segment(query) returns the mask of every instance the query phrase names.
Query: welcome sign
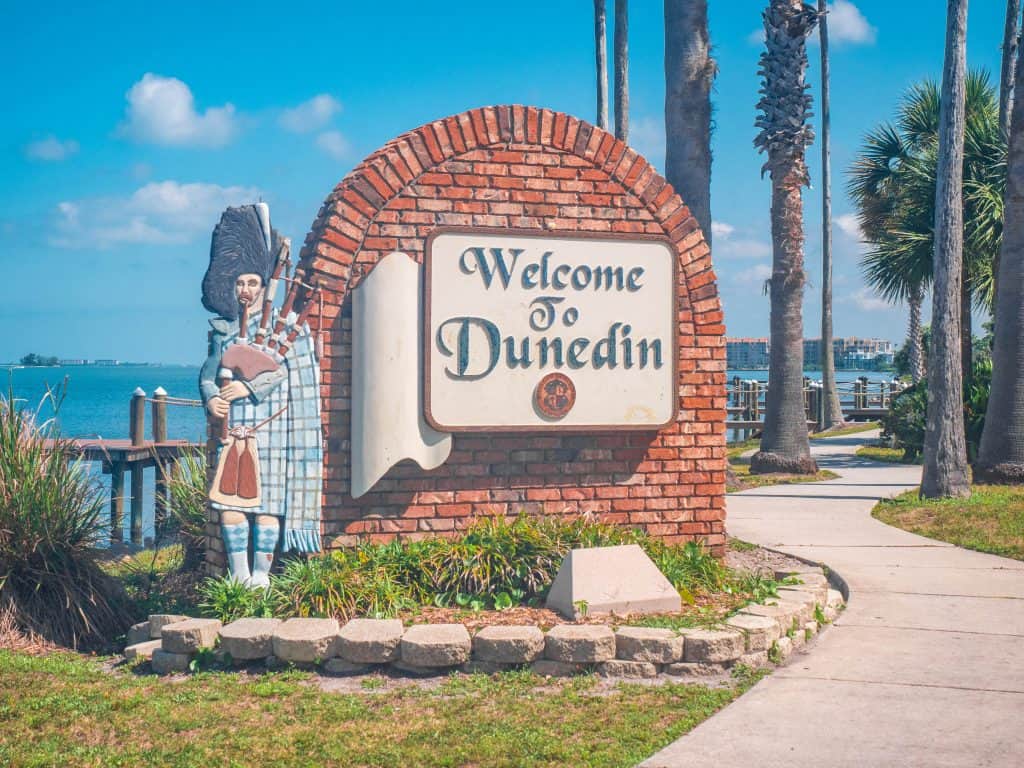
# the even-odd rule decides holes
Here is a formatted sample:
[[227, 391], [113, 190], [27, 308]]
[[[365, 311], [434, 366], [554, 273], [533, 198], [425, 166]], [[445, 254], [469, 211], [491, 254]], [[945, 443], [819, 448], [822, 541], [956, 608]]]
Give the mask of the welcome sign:
[[444, 433], [466, 431], [658, 429], [675, 420], [677, 393], [676, 362], [676, 268], [674, 251], [665, 239], [638, 235], [569, 236], [511, 230], [444, 229], [435, 232], [427, 242], [425, 260], [425, 410], [428, 423]]

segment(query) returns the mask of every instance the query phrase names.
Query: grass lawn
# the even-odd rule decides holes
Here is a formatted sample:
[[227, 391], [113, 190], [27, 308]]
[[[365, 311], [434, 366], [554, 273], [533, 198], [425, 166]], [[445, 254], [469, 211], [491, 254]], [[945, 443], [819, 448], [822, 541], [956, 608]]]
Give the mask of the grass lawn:
[[97, 660], [66, 653], [35, 656], [0, 650], [0, 765], [9, 766], [294, 766], [633, 766], [735, 699], [756, 681], [757, 674], [740, 672], [730, 687], [714, 688], [682, 684], [605, 686], [592, 676], [552, 682], [524, 672], [450, 677], [437, 686], [390, 689], [364, 682], [364, 692], [343, 694], [320, 691], [310, 674], [296, 671], [262, 674], [202, 673], [177, 682], [124, 672], [108, 672]]
[[863, 423], [854, 423], [838, 429], [811, 434], [809, 439], [821, 439], [856, 434], [881, 428], [878, 422], [865, 422]]
[[883, 462], [894, 463], [921, 463], [919, 462], [904, 462], [904, 450], [876, 444], [867, 444], [857, 449], [856, 455], [861, 457]]
[[1024, 561], [1024, 488], [1011, 486], [974, 485], [970, 498], [963, 499], [921, 500], [916, 490], [909, 491], [893, 499], [880, 501], [873, 510], [873, 516], [885, 523], [925, 536], [969, 548]]
[[837, 474], [829, 470], [821, 470], [813, 474], [787, 474], [783, 473], [755, 474], [750, 473], [750, 458], [737, 456], [728, 458], [732, 475], [727, 481], [726, 491], [731, 493], [750, 489], [775, 485], [801, 483], [816, 482], [837, 478]]

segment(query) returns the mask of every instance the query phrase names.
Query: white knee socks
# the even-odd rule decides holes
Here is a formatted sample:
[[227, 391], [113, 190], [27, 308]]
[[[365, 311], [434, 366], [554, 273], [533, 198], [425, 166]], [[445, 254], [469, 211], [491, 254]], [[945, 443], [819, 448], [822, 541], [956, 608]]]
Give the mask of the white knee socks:
[[249, 524], [247, 520], [235, 523], [222, 523], [222, 537], [225, 548], [229, 573], [236, 580], [246, 584], [250, 583], [251, 577], [248, 561]]
[[254, 529], [254, 553], [251, 586], [258, 587], [266, 587], [270, 584], [269, 576], [279, 536], [279, 525], [276, 519], [265, 523], [263, 519], [257, 519]]

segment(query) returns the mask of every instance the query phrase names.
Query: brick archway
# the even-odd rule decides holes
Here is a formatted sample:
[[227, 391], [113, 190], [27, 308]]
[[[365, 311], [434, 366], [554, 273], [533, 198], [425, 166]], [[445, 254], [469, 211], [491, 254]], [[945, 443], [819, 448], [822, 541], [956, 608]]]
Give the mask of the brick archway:
[[[362, 535], [380, 539], [457, 531], [477, 515], [529, 513], [562, 514], [592, 513], [604, 521], [642, 526], [653, 535], [676, 541], [701, 538], [718, 551], [724, 545], [725, 421], [725, 372], [724, 325], [709, 250], [693, 217], [673, 189], [643, 157], [605, 131], [563, 113], [516, 105], [475, 109], [419, 127], [388, 142], [345, 177], [323, 204], [302, 249], [301, 267], [325, 288], [323, 387], [325, 442], [324, 532], [327, 540], [345, 544]], [[352, 500], [348, 488], [351, 339], [350, 292], [385, 254], [400, 249], [422, 262], [425, 240], [436, 227], [448, 225], [537, 229], [558, 232], [646, 233], [668, 236], [678, 257], [679, 337], [678, 362], [679, 414], [676, 422], [661, 431], [580, 435], [457, 435], [447, 464], [428, 472], [409, 461], [398, 465], [365, 496]]]

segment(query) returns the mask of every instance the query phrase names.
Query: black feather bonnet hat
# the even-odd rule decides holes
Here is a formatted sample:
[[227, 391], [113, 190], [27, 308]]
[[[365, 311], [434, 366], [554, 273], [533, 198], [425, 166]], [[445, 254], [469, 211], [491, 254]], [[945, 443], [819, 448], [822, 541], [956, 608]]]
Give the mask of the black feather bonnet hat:
[[208, 310], [227, 320], [235, 320], [238, 316], [239, 308], [235, 293], [235, 283], [241, 274], [257, 274], [261, 276], [265, 286], [274, 268], [274, 259], [280, 245], [278, 232], [270, 227], [269, 207], [263, 202], [239, 207], [230, 207], [225, 210], [212, 234], [209, 265], [202, 282], [202, 304]]

